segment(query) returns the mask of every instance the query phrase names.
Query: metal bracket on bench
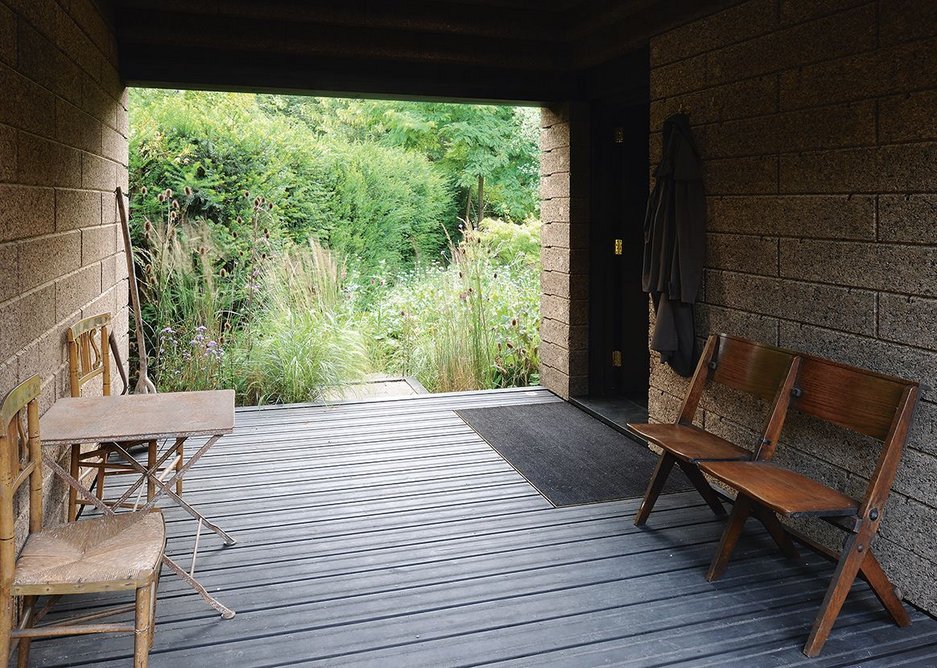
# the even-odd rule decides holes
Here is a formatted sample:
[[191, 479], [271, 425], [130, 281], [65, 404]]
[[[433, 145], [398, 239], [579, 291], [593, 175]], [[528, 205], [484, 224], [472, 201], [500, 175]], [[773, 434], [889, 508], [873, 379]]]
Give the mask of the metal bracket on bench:
[[803, 395], [803, 390], [799, 387], [796, 387], [792, 388], [791, 393], [792, 397], [797, 398], [801, 398]]

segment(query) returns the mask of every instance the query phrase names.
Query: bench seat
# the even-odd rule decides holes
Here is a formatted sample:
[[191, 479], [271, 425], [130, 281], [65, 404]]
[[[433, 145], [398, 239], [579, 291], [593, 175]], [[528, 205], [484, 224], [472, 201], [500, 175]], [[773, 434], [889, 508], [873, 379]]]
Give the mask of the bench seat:
[[746, 461], [751, 459], [752, 452], [697, 427], [678, 424], [628, 424], [630, 428], [653, 443], [686, 461], [696, 463], [703, 460]]
[[798, 473], [770, 463], [769, 462], [705, 462], [700, 464], [701, 470], [755, 500], [761, 505], [785, 517], [825, 516], [832, 517], [855, 516], [858, 512], [859, 502], [850, 497]]

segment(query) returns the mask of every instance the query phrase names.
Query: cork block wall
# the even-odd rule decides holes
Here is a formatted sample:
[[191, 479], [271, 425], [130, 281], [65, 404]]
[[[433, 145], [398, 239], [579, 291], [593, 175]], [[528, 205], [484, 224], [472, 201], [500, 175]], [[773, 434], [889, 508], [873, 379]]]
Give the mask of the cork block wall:
[[[681, 107], [687, 107], [705, 164], [708, 199], [707, 261], [697, 318], [698, 335], [724, 331], [921, 381], [925, 388], [876, 546], [880, 559], [909, 601], [937, 613], [937, 307], [937, 13], [929, 0], [830, 0], [750, 0], [656, 37], [651, 43], [651, 162], [659, 160], [661, 122]], [[858, 437], [795, 416], [788, 422], [777, 453], [781, 462], [861, 495], [876, 453]], [[761, 424], [757, 409], [727, 395], [705, 399], [701, 419], [707, 429], [749, 443]], [[687, 384], [652, 358], [649, 412], [656, 421], [672, 421]], [[800, 527], [821, 539], [830, 539], [820, 526]]]
[[116, 42], [104, 16], [93, 0], [0, 0], [0, 247], [0, 397], [16, 384], [38, 373], [42, 379], [41, 411], [46, 411], [56, 398], [69, 394], [64, 332], [81, 317], [111, 311], [126, 361], [127, 339], [127, 304], [126, 269], [116, 211], [115, 186], [127, 187], [127, 95], [117, 73]]
[[584, 106], [574, 103], [553, 107], [544, 107], [541, 113], [541, 215], [542, 222], [541, 325], [540, 369], [542, 385], [564, 398], [588, 393], [588, 220], [589, 216], [588, 183], [589, 156], [587, 111]]

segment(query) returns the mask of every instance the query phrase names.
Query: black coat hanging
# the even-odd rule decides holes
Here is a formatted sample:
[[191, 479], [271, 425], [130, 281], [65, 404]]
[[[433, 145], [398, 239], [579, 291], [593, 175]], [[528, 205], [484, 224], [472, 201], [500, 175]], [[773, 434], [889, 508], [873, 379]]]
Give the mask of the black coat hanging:
[[685, 113], [678, 113], [668, 118], [663, 124], [663, 148], [661, 161], [654, 174], [655, 184], [648, 202], [644, 231], [643, 290], [651, 295], [656, 314], [656, 320], [650, 348], [660, 353], [661, 361], [668, 364], [680, 375], [691, 377], [697, 361], [693, 308], [702, 276], [705, 256], [705, 232], [706, 206], [702, 175], [702, 163]]

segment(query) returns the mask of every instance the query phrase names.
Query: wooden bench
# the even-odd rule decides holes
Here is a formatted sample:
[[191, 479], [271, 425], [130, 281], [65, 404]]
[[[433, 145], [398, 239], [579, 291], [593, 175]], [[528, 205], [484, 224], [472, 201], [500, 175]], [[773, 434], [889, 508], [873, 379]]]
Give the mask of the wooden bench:
[[[798, 369], [798, 357], [791, 352], [731, 335], [720, 334], [710, 336], [705, 346], [675, 424], [629, 424], [630, 428], [663, 450], [634, 522], [637, 527], [645, 523], [673, 466], [678, 465], [716, 514], [724, 515], [725, 511], [718, 497], [697, 467], [701, 461], [745, 461], [770, 458], [782, 428]], [[760, 438], [747, 449], [697, 427], [693, 423], [703, 392], [710, 383], [721, 384], [769, 402], [768, 417]], [[759, 516], [786, 554], [795, 554], [793, 545], [773, 515], [765, 513]]]
[[900, 626], [910, 625], [910, 619], [892, 585], [870, 548], [883, 517], [885, 504], [893, 483], [919, 392], [917, 383], [890, 377], [804, 354], [800, 359], [798, 378], [789, 407], [806, 414], [873, 438], [882, 443], [881, 451], [863, 497], [858, 499], [766, 460], [701, 462], [701, 470], [736, 490], [737, 498], [717, 551], [707, 574], [707, 580], [715, 580], [723, 573], [748, 516], [819, 517], [845, 530], [848, 535], [839, 554], [828, 552], [838, 563], [804, 648], [804, 653], [811, 657], [818, 655], [827, 639], [847, 595], [857, 575], [866, 580], [893, 620]]

